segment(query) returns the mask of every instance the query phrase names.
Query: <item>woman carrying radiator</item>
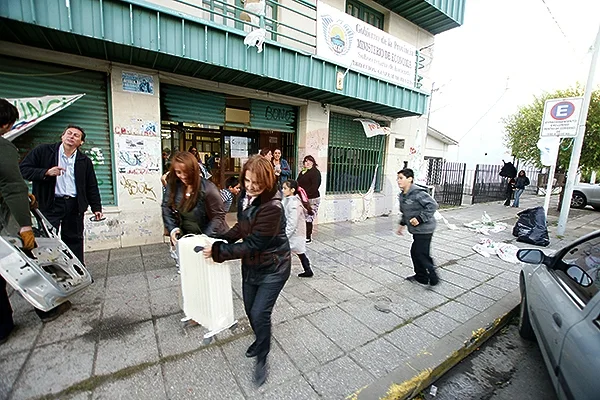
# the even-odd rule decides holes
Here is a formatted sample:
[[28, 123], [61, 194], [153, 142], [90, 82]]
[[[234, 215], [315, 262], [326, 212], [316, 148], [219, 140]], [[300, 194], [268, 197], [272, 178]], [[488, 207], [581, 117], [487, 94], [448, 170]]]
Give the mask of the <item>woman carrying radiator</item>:
[[212, 257], [216, 263], [234, 259], [242, 259], [243, 298], [245, 310], [255, 335], [255, 340], [246, 351], [246, 357], [256, 357], [254, 380], [258, 387], [265, 382], [267, 374], [267, 356], [270, 350], [271, 334], [271, 315], [277, 299], [290, 275], [291, 267], [291, 256], [289, 243], [285, 230], [285, 217], [281, 193], [278, 189], [273, 167], [270, 161], [259, 155], [255, 155], [245, 163], [241, 174], [243, 187], [238, 204], [238, 223], [221, 237], [228, 242], [216, 241], [211, 248], [204, 251], [206, 257]]

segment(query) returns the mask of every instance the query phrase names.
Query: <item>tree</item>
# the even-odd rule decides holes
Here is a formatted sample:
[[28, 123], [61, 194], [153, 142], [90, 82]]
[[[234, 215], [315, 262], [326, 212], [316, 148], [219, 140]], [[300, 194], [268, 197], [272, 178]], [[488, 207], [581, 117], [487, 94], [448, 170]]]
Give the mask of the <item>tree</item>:
[[[539, 97], [535, 97], [531, 104], [520, 107], [518, 111], [503, 120], [506, 133], [505, 139], [507, 146], [511, 150], [514, 157], [525, 162], [541, 167], [540, 153], [537, 147], [545, 100], [554, 98], [583, 97], [583, 88], [578, 87], [561, 90], [551, 93], [546, 93]], [[579, 166], [582, 173], [600, 169], [600, 91], [596, 90], [592, 94], [586, 125], [586, 129]], [[569, 164], [572, 149], [573, 139], [568, 138], [561, 141], [557, 167], [558, 170], [566, 170]]]

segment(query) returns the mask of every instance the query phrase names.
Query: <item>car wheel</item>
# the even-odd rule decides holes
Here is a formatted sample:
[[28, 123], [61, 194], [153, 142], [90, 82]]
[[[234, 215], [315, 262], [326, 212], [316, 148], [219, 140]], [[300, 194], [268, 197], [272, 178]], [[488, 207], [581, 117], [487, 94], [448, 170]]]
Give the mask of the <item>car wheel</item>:
[[572, 195], [571, 202], [571, 207], [580, 209], [584, 208], [587, 204], [587, 200], [584, 194], [580, 192], [575, 191]]
[[524, 339], [531, 341], [535, 340], [535, 334], [531, 325], [527, 303], [527, 298], [526, 291], [524, 285], [522, 285], [521, 290], [521, 301], [520, 308], [519, 323], [518, 328], [520, 336]]

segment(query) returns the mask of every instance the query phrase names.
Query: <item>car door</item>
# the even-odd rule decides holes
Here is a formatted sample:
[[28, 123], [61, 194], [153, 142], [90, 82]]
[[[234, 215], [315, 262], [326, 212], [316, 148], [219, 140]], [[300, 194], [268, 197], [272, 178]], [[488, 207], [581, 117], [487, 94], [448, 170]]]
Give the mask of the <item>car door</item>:
[[600, 285], [600, 280], [597, 276], [589, 275], [595, 280], [594, 285], [597, 292], [584, 308], [585, 317], [572, 327], [566, 334], [562, 348], [557, 374], [558, 380], [558, 392], [560, 396], [569, 399], [596, 399], [600, 397], [600, 296], [597, 289]]
[[[585, 300], [578, 291], [579, 285], [564, 272], [567, 265], [577, 265], [585, 270], [589, 269], [588, 265], [600, 265], [600, 234], [595, 234], [571, 245], [558, 253], [549, 266], [542, 265], [534, 270], [528, 284], [527, 291], [531, 322], [536, 334], [545, 361], [549, 370], [554, 372], [553, 381], [558, 385], [559, 362], [564, 339], [571, 328], [582, 321], [586, 314], [585, 307], [589, 299]], [[596, 260], [595, 254], [599, 256]]]

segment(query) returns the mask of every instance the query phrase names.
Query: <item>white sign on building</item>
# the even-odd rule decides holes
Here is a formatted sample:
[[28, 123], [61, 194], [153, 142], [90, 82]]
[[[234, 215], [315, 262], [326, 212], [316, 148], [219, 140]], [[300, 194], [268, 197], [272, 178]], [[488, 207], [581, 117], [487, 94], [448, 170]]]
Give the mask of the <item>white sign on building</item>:
[[321, 57], [337, 64], [345, 66], [352, 70], [372, 76], [388, 82], [411, 88], [415, 87], [416, 55], [416, 48], [409, 44], [371, 25], [319, 1], [317, 5], [317, 56]]
[[579, 97], [573, 97], [573, 98], [551, 99], [546, 100], [544, 110], [540, 131], [540, 137], [576, 137], [578, 128], [580, 114], [583, 104], [583, 98]]

